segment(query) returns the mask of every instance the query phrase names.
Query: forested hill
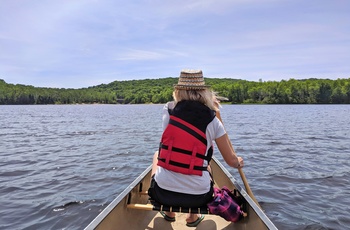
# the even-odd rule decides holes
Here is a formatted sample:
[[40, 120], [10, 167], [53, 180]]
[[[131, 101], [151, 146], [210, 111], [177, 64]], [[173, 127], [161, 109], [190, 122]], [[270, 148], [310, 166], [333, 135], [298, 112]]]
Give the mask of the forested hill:
[[[9, 84], [0, 79], [0, 104], [69, 104], [80, 103], [131, 104], [154, 103], [164, 103], [172, 99], [173, 85], [177, 83], [178, 78], [164, 78], [160, 79], [153, 79], [122, 81], [115, 81], [108, 84], [104, 84], [80, 89], [50, 88], [37, 87], [18, 84]], [[206, 84], [212, 85], [212, 89], [220, 95], [228, 98], [230, 103], [252, 103], [277, 104], [350, 104], [350, 78], [333, 80], [325, 79], [313, 79], [297, 80], [293, 79], [278, 81], [257, 82], [234, 79], [205, 78]]]

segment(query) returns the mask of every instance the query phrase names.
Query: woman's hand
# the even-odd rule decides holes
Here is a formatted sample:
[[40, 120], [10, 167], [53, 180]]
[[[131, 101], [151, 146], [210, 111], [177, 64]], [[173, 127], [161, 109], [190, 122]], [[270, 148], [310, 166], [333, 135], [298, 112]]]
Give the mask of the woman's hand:
[[242, 157], [237, 157], [237, 164], [235, 168], [243, 168], [244, 166], [244, 162]]

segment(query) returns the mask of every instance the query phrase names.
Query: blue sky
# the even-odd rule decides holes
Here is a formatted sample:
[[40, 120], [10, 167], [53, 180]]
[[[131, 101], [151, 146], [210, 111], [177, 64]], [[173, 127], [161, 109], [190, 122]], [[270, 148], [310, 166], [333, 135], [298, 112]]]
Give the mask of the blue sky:
[[350, 78], [350, 1], [344, 0], [170, 0], [0, 0], [0, 79], [4, 79], [7, 83], [22, 84], [45, 87], [81, 88], [119, 80], [173, 77], [178, 77], [181, 69], [202, 69], [205, 77], [224, 77], [258, 81], [280, 80], [312, 78]]

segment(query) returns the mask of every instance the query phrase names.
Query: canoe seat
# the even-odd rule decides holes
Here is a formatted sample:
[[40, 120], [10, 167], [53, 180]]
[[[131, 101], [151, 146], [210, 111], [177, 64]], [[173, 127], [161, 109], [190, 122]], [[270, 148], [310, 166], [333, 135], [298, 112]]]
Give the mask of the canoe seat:
[[[127, 208], [131, 209], [135, 209], [153, 211], [159, 211], [176, 212], [183, 213], [204, 214], [211, 214], [207, 206], [200, 207], [195, 208], [187, 207], [167, 206], [161, 204], [153, 200], [149, 199], [150, 203], [144, 204], [134, 204], [130, 203], [131, 197], [130, 193], [129, 195], [129, 200], [128, 198]], [[241, 207], [243, 211], [243, 216], [246, 217], [247, 215], [247, 208], [244, 202]], [[147, 191], [144, 191], [140, 190], [138, 195], [148, 195]]]
[[[210, 214], [209, 210], [206, 206], [198, 208], [180, 207], [170, 206], [166, 206], [158, 203], [153, 200], [148, 200], [151, 202], [147, 204], [133, 204], [129, 201], [131, 201], [131, 194], [129, 194], [128, 205], [127, 203], [127, 208], [134, 209], [144, 210], [153, 211], [167, 211], [174, 212], [187, 213], [191, 213]], [[142, 191], [142, 189], [137, 193], [140, 195], [145, 195], [149, 196], [147, 191]]]
[[155, 211], [163, 211], [176, 212], [185, 213], [204, 214], [210, 214], [209, 210], [206, 206], [198, 208], [183, 207], [169, 206], [162, 205], [156, 202], [153, 202], [152, 200], [152, 204], [129, 204], [128, 203], [127, 208], [144, 210]]

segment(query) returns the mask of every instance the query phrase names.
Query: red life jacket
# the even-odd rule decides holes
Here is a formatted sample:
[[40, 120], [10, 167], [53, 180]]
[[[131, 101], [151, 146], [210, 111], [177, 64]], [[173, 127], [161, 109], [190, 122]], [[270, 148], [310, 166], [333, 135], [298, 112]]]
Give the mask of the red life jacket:
[[201, 176], [203, 171], [208, 169], [204, 164], [205, 159], [209, 165], [213, 152], [212, 145], [207, 152], [207, 139], [205, 134], [207, 125], [215, 118], [215, 112], [211, 110], [206, 106], [198, 102], [192, 101], [182, 101], [177, 104], [173, 110], [169, 110], [170, 118], [169, 123], [163, 133], [159, 149], [158, 161], [158, 165], [164, 168], [172, 171], [189, 175], [197, 175]]

